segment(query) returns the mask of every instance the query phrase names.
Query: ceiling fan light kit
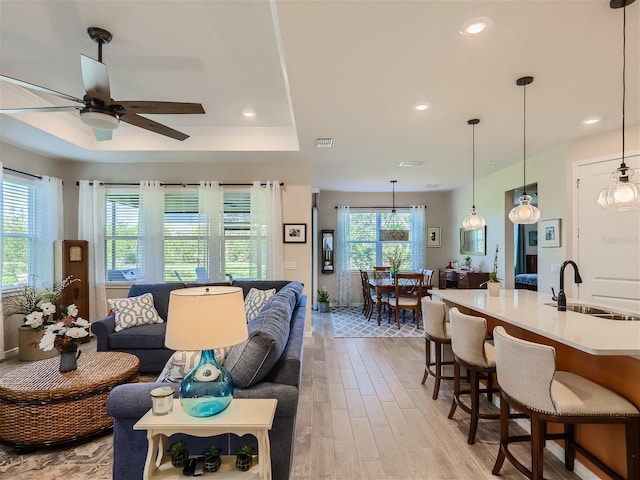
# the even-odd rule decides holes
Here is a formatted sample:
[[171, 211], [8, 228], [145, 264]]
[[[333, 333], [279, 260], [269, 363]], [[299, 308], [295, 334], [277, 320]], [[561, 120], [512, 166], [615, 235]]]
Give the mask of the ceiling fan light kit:
[[469, 212], [469, 214], [463, 221], [463, 228], [466, 230], [476, 230], [482, 228], [486, 225], [485, 219], [481, 216], [477, 214], [475, 203], [475, 126], [481, 121], [478, 119], [470, 119], [467, 123], [472, 126], [472, 199], [472, 207]]
[[98, 44], [98, 61], [81, 54], [81, 66], [83, 83], [86, 93], [82, 99], [0, 74], [0, 79], [34, 91], [53, 95], [66, 100], [84, 104], [82, 106], [41, 107], [17, 109], [1, 109], [0, 113], [8, 114], [27, 113], [63, 112], [79, 110], [81, 122], [93, 129], [97, 141], [112, 140], [111, 132], [117, 129], [121, 121], [140, 128], [181, 141], [190, 136], [139, 114], [205, 114], [202, 104], [197, 103], [150, 101], [116, 101], [111, 98], [109, 80], [106, 66], [102, 61], [102, 46], [109, 43], [113, 37], [109, 31], [98, 27], [90, 27], [86, 30], [90, 38]]
[[622, 98], [622, 155], [620, 167], [613, 172], [614, 183], [607, 186], [599, 193], [597, 201], [598, 205], [606, 209], [616, 211], [623, 211], [633, 209], [640, 208], [640, 184], [631, 181], [633, 174], [633, 169], [627, 166], [625, 162], [625, 115], [626, 83], [625, 79], [626, 73], [626, 7], [636, 0], [610, 0], [610, 7], [614, 9], [623, 8], [623, 45]]
[[519, 204], [511, 210], [508, 217], [511, 222], [515, 224], [535, 224], [540, 220], [541, 214], [538, 208], [531, 204], [532, 197], [526, 193], [526, 86], [533, 82], [533, 77], [529, 76], [518, 78], [516, 84], [523, 87], [523, 164], [523, 193], [519, 198]]

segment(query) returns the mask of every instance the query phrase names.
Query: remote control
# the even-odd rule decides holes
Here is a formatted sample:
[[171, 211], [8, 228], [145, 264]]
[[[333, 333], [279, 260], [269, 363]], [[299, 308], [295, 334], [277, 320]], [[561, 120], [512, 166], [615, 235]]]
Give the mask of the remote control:
[[193, 476], [199, 476], [204, 474], [204, 457], [200, 455], [197, 459], [195, 466], [195, 469], [193, 473]]

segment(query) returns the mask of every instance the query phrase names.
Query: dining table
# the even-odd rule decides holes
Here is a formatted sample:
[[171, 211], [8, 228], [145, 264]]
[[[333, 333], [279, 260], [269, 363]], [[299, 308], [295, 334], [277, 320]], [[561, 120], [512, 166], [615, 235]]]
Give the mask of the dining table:
[[[369, 285], [375, 292], [376, 295], [377, 323], [379, 327], [381, 325], [383, 300], [382, 300], [385, 295], [389, 299], [391, 293], [395, 293], [395, 278], [381, 278], [375, 279], [371, 277], [369, 279]], [[424, 289], [423, 294], [427, 291], [428, 288], [432, 288], [432, 285], [424, 285], [423, 288]], [[401, 284], [402, 286], [402, 279]]]

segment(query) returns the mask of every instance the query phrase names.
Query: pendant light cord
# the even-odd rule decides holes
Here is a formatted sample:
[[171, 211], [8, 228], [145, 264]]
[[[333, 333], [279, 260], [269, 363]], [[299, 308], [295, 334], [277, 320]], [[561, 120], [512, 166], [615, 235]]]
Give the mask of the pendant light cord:
[[473, 123], [472, 126], [472, 206], [474, 210], [475, 208], [475, 123]]
[[625, 108], [626, 86], [626, 19], [626, 4], [623, 8], [623, 64], [622, 87], [622, 153], [622, 157], [621, 168], [626, 168], [626, 165], [624, 161], [625, 149]]
[[526, 83], [523, 87], [523, 107], [524, 105], [523, 112], [523, 195], [526, 195], [526, 135]]

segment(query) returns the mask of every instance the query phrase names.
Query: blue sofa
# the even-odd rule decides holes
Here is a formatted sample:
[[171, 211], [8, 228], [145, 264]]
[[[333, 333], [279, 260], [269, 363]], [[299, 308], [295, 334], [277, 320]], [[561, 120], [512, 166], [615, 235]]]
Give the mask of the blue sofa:
[[[246, 387], [235, 387], [234, 398], [276, 398], [278, 402], [272, 429], [270, 433], [272, 474], [273, 479], [284, 480], [289, 478], [293, 452], [293, 443], [300, 385], [306, 315], [306, 296], [302, 292], [302, 285], [297, 282], [233, 282], [243, 287], [245, 295], [252, 286], [260, 289], [277, 288], [277, 292], [262, 309], [257, 318], [249, 322], [250, 340], [268, 338], [270, 333], [264, 325], [269, 322], [276, 325], [281, 322], [289, 322], [288, 335], [284, 340], [282, 352], [264, 378]], [[114, 387], [107, 400], [107, 413], [114, 418], [113, 450], [113, 480], [136, 480], [141, 478], [148, 447], [145, 431], [133, 430], [133, 426], [151, 407], [150, 391], [160, 386], [172, 385], [175, 389], [177, 384], [158, 382], [127, 384]], [[232, 434], [201, 438], [187, 435], [172, 435], [168, 442], [185, 439], [191, 454], [199, 454], [212, 444], [221, 448], [223, 454], [233, 455], [238, 445], [247, 444], [257, 449], [257, 442], [253, 436], [238, 437]], [[241, 351], [247, 349], [246, 343], [233, 347], [227, 359], [231, 360], [237, 347]], [[166, 296], [174, 288], [166, 286]], [[229, 368], [233, 378], [235, 369]], [[238, 378], [244, 377], [238, 371]], [[150, 286], [157, 292], [156, 286]], [[241, 362], [236, 362], [236, 369]]]
[[[97, 351], [117, 351], [129, 353], [136, 355], [140, 361], [139, 373], [160, 373], [173, 352], [164, 346], [166, 323], [144, 325], [125, 329], [119, 332], [115, 332], [115, 315], [110, 315], [91, 323], [91, 329], [97, 339]], [[170, 292], [176, 289], [203, 286], [203, 284], [179, 282], [179, 283], [143, 284], [132, 285], [127, 297], [133, 297], [148, 293], [153, 294], [155, 308], [162, 319], [167, 320], [168, 305]], [[286, 281], [235, 281], [230, 285], [241, 287], [245, 296], [252, 287], [262, 290], [274, 288], [278, 291], [290, 282]], [[209, 285], [221, 285], [230, 286], [228, 282]]]

